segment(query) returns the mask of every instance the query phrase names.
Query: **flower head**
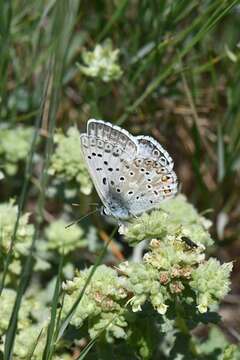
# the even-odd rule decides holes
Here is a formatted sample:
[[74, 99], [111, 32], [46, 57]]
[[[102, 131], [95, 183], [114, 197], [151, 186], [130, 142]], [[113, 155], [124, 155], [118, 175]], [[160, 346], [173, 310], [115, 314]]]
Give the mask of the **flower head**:
[[120, 67], [117, 62], [119, 55], [119, 50], [117, 49], [113, 50], [112, 42], [108, 39], [101, 45], [98, 44], [92, 52], [88, 51], [85, 51], [82, 56], [85, 65], [81, 65], [80, 69], [82, 73], [90, 77], [96, 77], [100, 78], [103, 82], [108, 82], [119, 79], [122, 75], [122, 71]]
[[83, 240], [83, 230], [78, 226], [73, 226], [66, 228], [67, 224], [62, 218], [51, 223], [46, 229], [46, 236], [48, 241], [47, 244], [47, 248], [50, 250], [55, 250], [61, 253], [61, 252], [68, 253], [75, 249], [82, 247], [86, 245], [86, 241]]
[[[17, 217], [18, 210], [16, 205], [15, 205], [13, 200], [8, 203], [4, 203], [0, 204], [0, 231], [1, 237], [0, 248], [2, 253], [5, 254], [8, 252], [12, 238]], [[32, 240], [34, 230], [33, 225], [27, 223], [30, 215], [29, 213], [25, 213], [20, 217], [18, 229], [16, 235], [14, 247], [13, 252], [14, 257], [18, 258], [22, 255], [27, 256]]]
[[3, 169], [7, 175], [15, 175], [17, 171], [18, 166], [18, 162], [25, 160], [28, 154], [31, 145], [31, 141], [33, 134], [33, 128], [29, 127], [18, 126], [12, 129], [5, 127], [0, 128], [0, 140], [1, 138], [0, 147], [0, 158], [3, 158], [3, 162], [4, 164]]
[[229, 292], [230, 282], [229, 276], [232, 269], [232, 263], [226, 263], [221, 265], [219, 261], [211, 257], [209, 260], [201, 264], [197, 268], [193, 270], [192, 275], [192, 280], [190, 283], [190, 285], [195, 292], [197, 296], [197, 305], [199, 312], [203, 313], [206, 312], [211, 305], [216, 304]]
[[50, 175], [54, 175], [60, 179], [66, 181], [76, 181], [80, 186], [80, 191], [84, 194], [89, 195], [92, 189], [92, 184], [87, 171], [81, 152], [80, 140], [79, 131], [74, 127], [70, 127], [68, 131], [66, 136], [60, 132], [55, 135], [54, 140], [55, 144], [57, 145], [54, 153], [52, 157], [51, 166], [49, 171]]
[[182, 195], [179, 195], [174, 198], [167, 201], [162, 202], [158, 210], [154, 210], [150, 214], [145, 213], [140, 217], [134, 220], [126, 226], [121, 228], [122, 233], [124, 234], [127, 241], [132, 245], [136, 244], [144, 239], [151, 239], [156, 238], [161, 240], [178, 239], [185, 237], [187, 237], [196, 244], [200, 244], [207, 246], [211, 245], [213, 242], [208, 232], [208, 229], [211, 224], [211, 222], [199, 215], [193, 206], [187, 202], [186, 198]]

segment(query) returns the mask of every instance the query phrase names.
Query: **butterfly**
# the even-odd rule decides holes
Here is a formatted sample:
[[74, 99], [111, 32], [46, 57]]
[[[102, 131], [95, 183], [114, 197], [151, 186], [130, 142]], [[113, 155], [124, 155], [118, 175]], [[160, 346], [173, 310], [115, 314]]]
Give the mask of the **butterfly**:
[[120, 221], [134, 217], [158, 207], [163, 200], [172, 198], [177, 192], [177, 178], [173, 168], [174, 164], [172, 159], [166, 150], [154, 139], [148, 136], [134, 136], [122, 128], [100, 120], [90, 119], [87, 124], [87, 132], [80, 135], [82, 153], [91, 177], [97, 192], [104, 206], [102, 209], [103, 214], [112, 216]]

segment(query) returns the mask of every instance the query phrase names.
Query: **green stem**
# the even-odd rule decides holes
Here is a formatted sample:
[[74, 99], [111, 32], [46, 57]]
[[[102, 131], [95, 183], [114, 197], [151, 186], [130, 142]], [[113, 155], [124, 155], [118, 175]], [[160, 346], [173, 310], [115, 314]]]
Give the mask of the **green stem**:
[[185, 319], [185, 312], [183, 306], [176, 300], [175, 306], [176, 316], [176, 322], [175, 320], [176, 327], [188, 340], [188, 344], [189, 354], [190, 352], [195, 360], [199, 356], [196, 346], [192, 340], [192, 335]]

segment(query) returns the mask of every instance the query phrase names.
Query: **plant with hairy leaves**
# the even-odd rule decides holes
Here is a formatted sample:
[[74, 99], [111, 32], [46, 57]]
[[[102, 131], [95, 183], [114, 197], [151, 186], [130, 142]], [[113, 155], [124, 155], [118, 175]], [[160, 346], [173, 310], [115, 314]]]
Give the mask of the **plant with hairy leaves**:
[[58, 251], [56, 252], [67, 254], [76, 249], [86, 246], [87, 242], [83, 238], [84, 233], [82, 229], [78, 226], [72, 226], [67, 228], [68, 223], [62, 219], [58, 219], [50, 224], [45, 230], [47, 242], [47, 249], [52, 251], [53, 250]]
[[[171, 325], [173, 334], [182, 330], [187, 324], [189, 319], [196, 325], [201, 317], [206, 316], [210, 310], [214, 310], [228, 292], [230, 285], [229, 277], [232, 269], [232, 263], [221, 264], [215, 259], [205, 260], [205, 247], [200, 243], [209, 244], [213, 243], [207, 232], [209, 222], [197, 214], [196, 210], [189, 204], [183, 196], [179, 196], [164, 204], [164, 210], [158, 210], [134, 220], [120, 230], [125, 233], [127, 240], [134, 244], [144, 239], [149, 239], [154, 235], [149, 244], [148, 250], [141, 262], [136, 263], [128, 261], [122, 263], [115, 269], [102, 265], [97, 268], [71, 321], [76, 328], [81, 328], [87, 321], [89, 334], [93, 338], [105, 335], [106, 342], [111, 343], [115, 340], [120, 338], [126, 341], [131, 341], [136, 323], [144, 314], [156, 312], [155, 321], [162, 322], [161, 331], [165, 332], [163, 324], [175, 318]], [[74, 278], [65, 282], [63, 288], [66, 293], [63, 314], [67, 314], [76, 300], [88, 277], [92, 268], [77, 272]], [[190, 239], [185, 239], [186, 231], [191, 228]], [[190, 310], [191, 314], [185, 319], [183, 313]], [[148, 350], [146, 358], [152, 353]], [[184, 210], [184, 214], [181, 214], [180, 208]], [[186, 218], [189, 210], [189, 219]], [[186, 325], [180, 327], [186, 321]], [[193, 243], [193, 238], [197, 243]]]

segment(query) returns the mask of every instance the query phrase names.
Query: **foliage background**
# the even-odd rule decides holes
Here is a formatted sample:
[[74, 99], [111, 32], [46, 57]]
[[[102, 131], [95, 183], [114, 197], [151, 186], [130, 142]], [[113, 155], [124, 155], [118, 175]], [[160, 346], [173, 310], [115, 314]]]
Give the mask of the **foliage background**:
[[[80, 226], [65, 233], [65, 225], [92, 210], [91, 202], [99, 200], [91, 190], [91, 184], [81, 159], [75, 129], [85, 130], [87, 119], [96, 117], [120, 124], [134, 134], [149, 134], [158, 140], [173, 156], [182, 191], [200, 212], [207, 211], [206, 215], [213, 223], [211, 234], [215, 242], [208, 252], [223, 262], [234, 260], [231, 293], [225, 298], [220, 310], [222, 320], [214, 335], [206, 326], [200, 325], [195, 333], [201, 339], [208, 339], [210, 346], [220, 336], [224, 336], [225, 342], [239, 344], [239, 227], [240, 103], [239, 88], [240, 74], [239, 1], [144, 1], [53, 1], [38, 0], [33, 2], [12, 0], [8, 2], [0, 1], [0, 75], [1, 123], [0, 128], [1, 226], [9, 226], [10, 234], [6, 243], [1, 229], [1, 282], [10, 291], [7, 301], [14, 302], [13, 289], [18, 293], [9, 328], [5, 358], [10, 357], [17, 327], [16, 313], [26, 311], [38, 324], [37, 315], [29, 314], [34, 302], [30, 296], [21, 303], [24, 292], [38, 294], [40, 306], [48, 308], [61, 258], [63, 244], [69, 257], [63, 259], [64, 277], [72, 278], [73, 266], [81, 269], [95, 262], [97, 253], [111, 233], [112, 225], [103, 221], [97, 213], [83, 220]], [[81, 69], [89, 60], [83, 55], [108, 39], [111, 41], [112, 50], [119, 49], [117, 63], [122, 71], [110, 73], [110, 78], [104, 81], [99, 72], [91, 77]], [[116, 235], [104, 262], [113, 265], [131, 257], [133, 250], [125, 243], [120, 235]], [[65, 355], [77, 358], [79, 350], [86, 345], [80, 341]], [[15, 346], [19, 351], [16, 358], [24, 358], [25, 354], [19, 356], [25, 340], [23, 336], [15, 339]], [[64, 145], [64, 138], [72, 131], [72, 141]], [[23, 246], [15, 248], [10, 236]], [[33, 240], [32, 256], [27, 256]], [[26, 328], [19, 314], [18, 323]], [[77, 208], [71, 203], [80, 203]], [[45, 310], [46, 322], [49, 314]], [[30, 302], [24, 308], [24, 301]]]

